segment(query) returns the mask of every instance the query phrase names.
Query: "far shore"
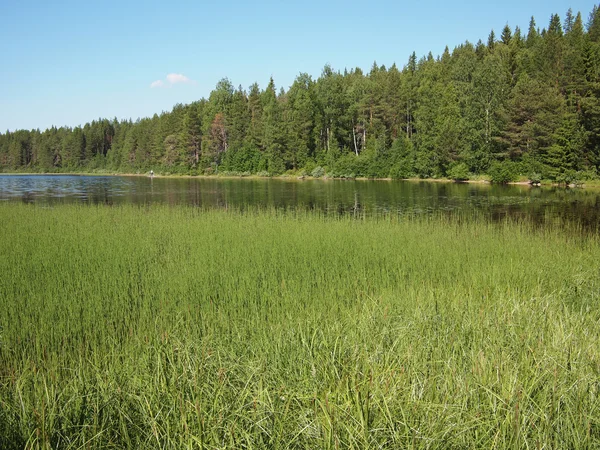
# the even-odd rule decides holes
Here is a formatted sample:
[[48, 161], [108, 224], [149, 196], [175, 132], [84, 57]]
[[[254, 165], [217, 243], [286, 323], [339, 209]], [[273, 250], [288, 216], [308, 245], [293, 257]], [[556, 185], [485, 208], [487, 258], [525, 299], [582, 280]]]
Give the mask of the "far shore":
[[[172, 179], [242, 179], [274, 179], [292, 181], [319, 180], [324, 181], [334, 180], [355, 181], [399, 181], [418, 182], [441, 183], [474, 184], [492, 184], [489, 180], [482, 178], [483, 179], [464, 180], [458, 181], [446, 178], [419, 178], [415, 177], [403, 179], [393, 179], [389, 177], [381, 178], [377, 178], [357, 177], [353, 178], [331, 177], [326, 176], [317, 178], [310, 176], [293, 175], [289, 174], [269, 176], [251, 175], [233, 175], [229, 174], [223, 175], [218, 174], [212, 175], [161, 174], [155, 173], [151, 176], [149, 172], [141, 173], [132, 173], [102, 172], [100, 173], [88, 172], [0, 172], [0, 176], [6, 175], [9, 176], [99, 176], [122, 177], [146, 177]], [[567, 186], [554, 182], [543, 181], [537, 185], [524, 180], [510, 182], [505, 184], [510, 185], [540, 187], [558, 187], [581, 188], [600, 188], [600, 180], [595, 180], [586, 182], [579, 184], [572, 184]]]

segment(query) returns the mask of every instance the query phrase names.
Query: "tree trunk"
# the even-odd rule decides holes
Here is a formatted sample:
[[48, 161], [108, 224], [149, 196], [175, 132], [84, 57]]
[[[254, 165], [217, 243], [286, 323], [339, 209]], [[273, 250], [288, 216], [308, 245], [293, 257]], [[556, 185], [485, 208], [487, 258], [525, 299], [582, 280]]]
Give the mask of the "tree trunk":
[[353, 140], [356, 156], [358, 156], [357, 141], [356, 139], [355, 126], [353, 121], [352, 132], [353, 136]]
[[407, 113], [406, 117], [407, 121], [406, 129], [407, 139], [410, 139], [410, 104], [411, 103], [407, 102]]
[[486, 134], [485, 138], [486, 140], [486, 144], [489, 144], [490, 138], [490, 128], [489, 111], [489, 107], [490, 106], [486, 107], [486, 128], [485, 132]]

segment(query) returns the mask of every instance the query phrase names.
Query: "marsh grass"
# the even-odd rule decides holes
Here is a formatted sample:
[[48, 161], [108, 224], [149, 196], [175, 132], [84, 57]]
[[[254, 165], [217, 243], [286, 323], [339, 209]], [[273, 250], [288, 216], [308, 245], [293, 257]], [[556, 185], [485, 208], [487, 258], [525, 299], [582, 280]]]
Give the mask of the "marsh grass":
[[536, 229], [514, 222], [495, 224], [467, 217], [331, 218], [315, 212], [262, 210], [220, 211], [178, 207], [40, 207], [0, 204], [0, 448], [308, 448], [598, 448], [600, 444], [600, 243], [597, 236], [551, 227]]

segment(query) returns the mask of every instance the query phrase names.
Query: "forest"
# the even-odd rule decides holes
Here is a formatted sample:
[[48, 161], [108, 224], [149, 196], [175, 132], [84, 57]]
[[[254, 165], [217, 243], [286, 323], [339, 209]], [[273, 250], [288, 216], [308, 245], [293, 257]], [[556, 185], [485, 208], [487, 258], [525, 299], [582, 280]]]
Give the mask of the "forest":
[[369, 72], [357, 68], [338, 71], [326, 64], [317, 80], [305, 72], [298, 75], [289, 89], [277, 88], [272, 78], [263, 90], [258, 84], [236, 88], [228, 78], [220, 80], [208, 97], [187, 105], [177, 104], [171, 111], [136, 120], [99, 119], [76, 127], [8, 131], [0, 135], [0, 172], [90, 172], [141, 173], [151, 170], [164, 174], [209, 175], [215, 174], [271, 176], [285, 174], [350, 178], [445, 178], [463, 180], [485, 176], [495, 182], [507, 182], [521, 178], [568, 183], [597, 178], [600, 165], [600, 8], [595, 5], [584, 24], [581, 13], [567, 12], [564, 18], [554, 13], [546, 27], [541, 29], [532, 17], [527, 31], [506, 25], [499, 35], [492, 30], [487, 39], [474, 44], [467, 42], [434, 58], [431, 53], [419, 59], [414, 52], [402, 67], [373, 64]]

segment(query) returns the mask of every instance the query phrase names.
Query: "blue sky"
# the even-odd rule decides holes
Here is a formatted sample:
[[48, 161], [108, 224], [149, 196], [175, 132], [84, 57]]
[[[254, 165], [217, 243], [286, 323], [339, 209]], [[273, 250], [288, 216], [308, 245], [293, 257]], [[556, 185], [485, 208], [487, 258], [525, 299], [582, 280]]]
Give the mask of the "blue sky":
[[102, 117], [135, 119], [170, 110], [177, 103], [187, 103], [207, 96], [221, 78], [228, 77], [234, 85], [246, 88], [255, 81], [263, 88], [272, 75], [277, 86], [288, 87], [300, 72], [306, 72], [317, 78], [326, 62], [336, 69], [359, 67], [368, 70], [374, 61], [389, 66], [395, 62], [401, 68], [414, 50], [419, 57], [431, 52], [436, 55], [465, 41], [486, 40], [491, 28], [499, 35], [506, 23], [526, 30], [532, 14], [540, 27], [546, 27], [551, 14], [558, 13], [563, 18], [568, 8], [583, 12], [584, 24], [595, 2], [585, 1], [523, 0], [443, 2], [424, 0], [407, 2], [398, 0], [277, 2], [273, 1], [242, 2], [168, 1], [57, 1], [1, 0], [0, 8], [0, 130], [29, 129], [63, 125], [74, 126]]

